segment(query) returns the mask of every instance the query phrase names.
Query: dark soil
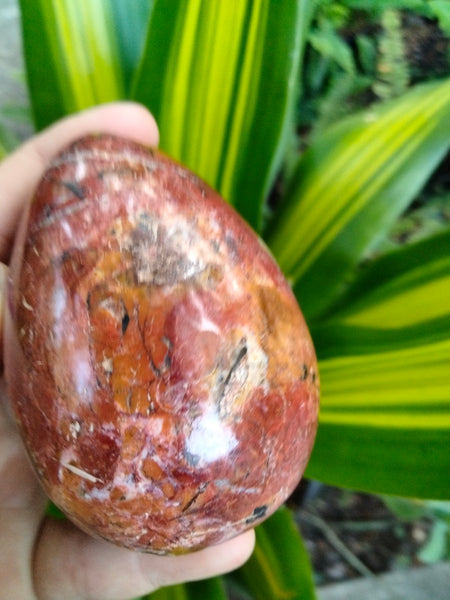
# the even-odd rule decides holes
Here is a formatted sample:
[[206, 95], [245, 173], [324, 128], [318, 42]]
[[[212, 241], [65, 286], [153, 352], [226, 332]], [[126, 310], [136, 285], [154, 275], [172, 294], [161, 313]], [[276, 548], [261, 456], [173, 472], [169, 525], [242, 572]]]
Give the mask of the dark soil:
[[319, 484], [315, 482], [310, 482], [301, 486], [290, 500], [290, 507], [294, 509], [297, 522], [310, 556], [317, 584], [324, 584], [342, 581], [372, 574], [378, 574], [401, 568], [420, 566], [418, 553], [428, 539], [432, 524], [429, 519], [421, 518], [414, 521], [403, 521], [388, 508], [381, 498], [373, 495], [346, 490]]
[[439, 27], [437, 22], [425, 19], [416, 14], [404, 11], [403, 16], [403, 30], [406, 49], [406, 55], [410, 68], [412, 78], [411, 83], [413, 83], [449, 76], [449, 50], [450, 40]]

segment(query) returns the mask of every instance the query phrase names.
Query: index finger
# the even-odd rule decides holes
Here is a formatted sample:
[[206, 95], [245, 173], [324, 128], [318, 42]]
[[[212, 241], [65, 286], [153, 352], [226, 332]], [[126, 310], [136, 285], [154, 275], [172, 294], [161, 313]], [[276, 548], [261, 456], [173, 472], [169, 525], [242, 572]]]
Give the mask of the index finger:
[[92, 108], [62, 120], [32, 138], [0, 164], [0, 261], [8, 263], [15, 232], [20, 215], [25, 204], [32, 194], [49, 161], [64, 147], [76, 139], [88, 133], [107, 132], [130, 138], [147, 145], [156, 146], [159, 138], [157, 126], [151, 114], [141, 105], [130, 102], [118, 102]]

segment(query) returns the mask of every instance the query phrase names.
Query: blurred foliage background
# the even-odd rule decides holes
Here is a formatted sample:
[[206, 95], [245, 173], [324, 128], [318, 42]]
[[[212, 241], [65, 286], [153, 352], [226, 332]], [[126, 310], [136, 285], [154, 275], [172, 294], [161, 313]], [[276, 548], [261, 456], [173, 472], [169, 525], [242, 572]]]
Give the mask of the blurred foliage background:
[[[200, 174], [238, 210], [266, 241], [291, 283], [311, 329], [319, 358], [322, 393], [320, 428], [306, 479], [287, 505], [257, 529], [257, 548], [250, 562], [228, 577], [160, 590], [150, 598], [315, 598], [314, 584], [325, 580], [319, 564], [317, 534], [360, 576], [372, 572], [366, 555], [353, 547], [350, 532], [361, 531], [373, 555], [373, 530], [390, 532], [391, 539], [413, 539], [414, 523], [423, 523], [422, 538], [409, 553], [408, 566], [449, 558], [450, 303], [450, 78], [450, 4], [443, 0], [385, 0], [129, 0], [20, 0], [21, 18], [30, 108], [0, 106], [0, 141], [5, 154], [18, 144], [14, 124], [28, 120], [38, 130], [65, 115], [91, 105], [120, 98], [132, 98], [148, 106], [160, 124], [162, 148]], [[373, 510], [353, 511], [358, 503]], [[324, 483], [342, 488], [334, 491]]]

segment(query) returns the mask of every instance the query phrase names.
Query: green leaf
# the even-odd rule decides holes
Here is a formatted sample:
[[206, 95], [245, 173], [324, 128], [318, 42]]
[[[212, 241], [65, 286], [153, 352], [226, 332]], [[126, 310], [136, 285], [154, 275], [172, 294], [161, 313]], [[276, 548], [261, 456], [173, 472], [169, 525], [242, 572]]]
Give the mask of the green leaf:
[[427, 516], [435, 519], [445, 520], [450, 527], [450, 502], [442, 501], [433, 501], [431, 500], [424, 503], [428, 512]]
[[155, 0], [109, 0], [109, 6], [112, 13], [112, 18], [116, 32], [116, 43], [118, 44], [122, 74], [126, 91], [128, 95], [137, 66], [141, 59], [144, 47], [149, 20], [153, 6]]
[[450, 426], [450, 230], [384, 255], [364, 269], [345, 295], [329, 314], [329, 318], [312, 329], [319, 357], [319, 368], [322, 385], [322, 399], [319, 433], [308, 472], [310, 476], [332, 483], [373, 492], [419, 497], [450, 498], [448, 442]]
[[[6, 156], [10, 152], [19, 145], [18, 136], [14, 133], [13, 128], [14, 121], [18, 122], [18, 119], [14, 119], [15, 115], [13, 110], [10, 110], [10, 107], [0, 107], [0, 160]], [[17, 110], [17, 114], [19, 114], [19, 110]]]
[[437, 520], [433, 525], [430, 537], [425, 546], [422, 548], [418, 554], [418, 558], [425, 563], [434, 563], [447, 559], [447, 549], [449, 545], [449, 525], [444, 521]]
[[440, 28], [449, 35], [450, 33], [450, 5], [448, 0], [431, 0], [429, 3], [429, 7], [436, 18], [438, 19]]
[[49, 501], [47, 506], [46, 515], [50, 517], [57, 520], [65, 520], [66, 516], [53, 502]]
[[312, 0], [282, 0], [276, 3], [268, 1], [214, 2], [199, 0], [168, 2], [156, 0], [151, 18], [144, 57], [136, 80], [133, 97], [150, 108], [158, 121], [161, 132], [161, 147], [196, 172], [233, 204], [255, 228], [261, 229], [264, 203], [280, 164], [292, 113], [301, 56], [314, 4]]
[[425, 9], [427, 5], [427, 0], [345, 0], [345, 4], [351, 8], [358, 10], [364, 10], [376, 16], [385, 10], [394, 8], [397, 9], [421, 11]]
[[142, 598], [141, 600], [197, 600], [201, 599], [214, 600], [228, 600], [226, 595], [222, 579], [218, 577], [196, 582], [193, 582], [162, 588]]
[[92, 105], [117, 99], [124, 96], [123, 76], [119, 51], [120, 23], [113, 20], [114, 13], [111, 9], [110, 0], [97, 0], [93, 2], [85, 2], [77, 0], [60, 0], [56, 3], [45, 0], [20, 0], [22, 19], [23, 39], [28, 81], [31, 97], [35, 123], [38, 129], [42, 128], [65, 115]]
[[320, 424], [316, 443], [305, 475], [334, 485], [372, 492], [427, 498], [446, 499], [450, 498], [450, 483], [448, 475], [450, 471], [450, 455], [448, 451], [449, 427], [416, 428], [391, 427], [388, 421], [385, 426], [365, 425], [350, 425], [324, 422]]
[[389, 510], [399, 519], [405, 522], [411, 522], [428, 517], [427, 506], [425, 501], [417, 499], [411, 499], [393, 496], [389, 496], [385, 495], [382, 499]]
[[312, 47], [323, 56], [335, 62], [348, 74], [354, 74], [356, 70], [351, 49], [337, 32], [332, 23], [326, 20], [322, 20], [319, 27], [310, 32], [308, 40]]
[[308, 555], [290, 511], [286, 508], [282, 507], [264, 523], [256, 528], [256, 544], [254, 553], [247, 563], [233, 575], [254, 600], [312, 600], [316, 598], [314, 590], [312, 571]]
[[[362, 426], [423, 429], [432, 428], [450, 428], [450, 399], [449, 394], [450, 374], [450, 339], [424, 345], [377, 353], [330, 358], [319, 362], [322, 382], [322, 400], [321, 423], [349, 424]], [[392, 466], [385, 465], [390, 471]]]
[[308, 319], [317, 321], [345, 290], [346, 284], [356, 266], [379, 242], [393, 223], [414, 198], [450, 147], [450, 79], [440, 82], [419, 86], [395, 101], [357, 115], [340, 123], [316, 140], [300, 160], [288, 197], [267, 237], [270, 246], [285, 273], [292, 282], [299, 301]]
[[403, 38], [402, 21], [401, 13], [397, 10], [392, 8], [383, 12], [381, 19], [381, 25], [383, 29], [383, 33], [379, 41], [377, 72], [377, 77], [372, 87], [373, 91], [377, 97], [383, 100], [398, 97], [404, 94], [408, 88], [410, 79], [409, 64], [406, 55], [406, 46]]
[[321, 358], [379, 352], [424, 345], [450, 338], [450, 229], [402, 248], [389, 252], [364, 267], [346, 292], [330, 310], [326, 319], [312, 325], [312, 331], [318, 353]]
[[7, 155], [7, 151], [6, 150], [0, 141], [0, 160], [1, 160]]

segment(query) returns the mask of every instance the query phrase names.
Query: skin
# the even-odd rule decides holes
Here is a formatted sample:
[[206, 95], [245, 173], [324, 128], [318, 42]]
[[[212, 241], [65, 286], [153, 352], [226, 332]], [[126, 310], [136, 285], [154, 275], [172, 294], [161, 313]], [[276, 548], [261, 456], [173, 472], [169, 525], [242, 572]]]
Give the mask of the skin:
[[[52, 520], [45, 516], [47, 500], [30, 466], [8, 407], [2, 376], [0, 382], [0, 593], [2, 598], [20, 598], [24, 600], [127, 600], [153, 591], [162, 586], [211, 577], [237, 568], [249, 558], [254, 546], [254, 532], [250, 531], [226, 543], [191, 554], [178, 557], [161, 557], [136, 553], [88, 537], [69, 522]], [[63, 120], [33, 138], [0, 164], [0, 343], [3, 337], [3, 312], [5, 304], [8, 264], [19, 217], [49, 161], [61, 148], [82, 135], [95, 131], [103, 131], [128, 137], [144, 144], [156, 146], [158, 142], [158, 131], [154, 119], [142, 106], [129, 103], [115, 103], [88, 110]], [[4, 352], [8, 352], [8, 339], [4, 345]]]

